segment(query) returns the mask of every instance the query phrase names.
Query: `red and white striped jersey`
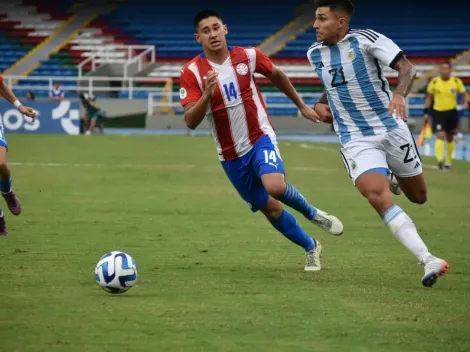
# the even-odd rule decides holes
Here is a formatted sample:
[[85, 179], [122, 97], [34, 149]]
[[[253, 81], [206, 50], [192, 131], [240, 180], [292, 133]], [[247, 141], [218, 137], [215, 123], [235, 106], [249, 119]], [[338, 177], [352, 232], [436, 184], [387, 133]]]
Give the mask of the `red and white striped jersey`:
[[205, 58], [204, 54], [199, 55], [189, 62], [182, 70], [180, 82], [180, 99], [183, 106], [189, 103], [199, 101], [205, 89], [205, 79], [208, 71], [214, 71], [218, 73], [218, 84], [206, 112], [206, 116], [212, 127], [212, 132], [217, 148], [220, 160], [231, 160], [241, 157], [250, 151], [254, 144], [265, 135], [269, 135], [272, 141], [276, 143], [275, 133], [269, 119], [266, 107], [254, 78], [255, 72], [265, 75], [271, 73], [273, 68], [273, 62], [257, 48], [229, 47], [230, 54], [226, 61], [221, 65], [211, 62]]

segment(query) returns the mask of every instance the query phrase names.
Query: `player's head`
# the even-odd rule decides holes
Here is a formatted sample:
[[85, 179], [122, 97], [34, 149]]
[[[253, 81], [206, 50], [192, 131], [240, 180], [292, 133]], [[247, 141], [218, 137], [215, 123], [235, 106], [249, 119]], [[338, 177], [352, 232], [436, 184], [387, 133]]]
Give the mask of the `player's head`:
[[451, 64], [450, 62], [442, 62], [440, 66], [440, 75], [442, 79], [446, 79], [445, 80], [450, 78], [452, 69]]
[[225, 37], [228, 32], [227, 27], [223, 22], [222, 17], [216, 11], [210, 10], [202, 10], [194, 17], [195, 35], [195, 39], [202, 45], [205, 50], [215, 51], [223, 49], [226, 45], [226, 39]]
[[54, 81], [54, 87], [57, 91], [60, 87], [60, 83], [56, 81], [55, 83]]
[[349, 29], [349, 25], [351, 17], [354, 11], [354, 7], [350, 0], [315, 0], [315, 13], [316, 19], [314, 25], [314, 27], [317, 32], [317, 41], [324, 41], [328, 43], [335, 43], [342, 39], [345, 36]]

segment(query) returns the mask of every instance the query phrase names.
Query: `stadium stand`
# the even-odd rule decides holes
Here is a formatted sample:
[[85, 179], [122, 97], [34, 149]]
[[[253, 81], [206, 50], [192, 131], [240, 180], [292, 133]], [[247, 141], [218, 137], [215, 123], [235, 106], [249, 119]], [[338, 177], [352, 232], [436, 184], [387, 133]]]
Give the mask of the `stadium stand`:
[[[193, 15], [202, 8], [198, 3], [187, 0], [178, 3], [164, 2], [157, 6], [145, 0], [134, 0], [116, 4], [114, 12], [98, 16], [57, 52], [42, 62], [29, 76], [42, 77], [78, 77], [78, 64], [88, 58], [99, 55], [105, 47], [116, 45], [150, 45], [156, 48], [156, 64], [140, 78], [161, 79], [160, 83], [145, 82], [137, 87], [149, 87], [149, 91], [135, 91], [131, 97], [135, 99], [146, 99], [154, 87], [162, 88], [166, 78], [173, 78], [173, 92], [177, 92], [181, 67], [189, 59], [201, 52], [200, 46], [193, 38]], [[470, 25], [465, 22], [465, 11], [449, 14], [441, 14], [436, 4], [418, 0], [404, 7], [396, 6], [388, 8], [386, 18], [382, 14], [382, 5], [378, 2], [365, 0], [364, 5], [357, 9], [354, 20], [354, 28], [371, 28], [392, 38], [403, 48], [422, 74], [433, 69], [437, 63], [455, 56], [470, 46]], [[52, 0], [41, 1], [33, 0], [10, 0], [0, 11], [0, 38], [1, 56], [0, 69], [4, 71], [52, 33], [73, 14], [73, 0], [65, 0], [58, 3]], [[204, 2], [204, 7], [219, 10], [229, 27], [228, 44], [246, 46], [258, 46], [296, 17], [301, 1], [274, 3], [265, 1], [225, 3], [210, 0]], [[307, 48], [316, 40], [314, 29], [310, 27], [280, 47], [278, 52], [273, 55], [273, 59], [290, 77], [300, 92], [313, 93], [321, 91], [318, 78], [309, 65], [305, 55]], [[297, 112], [292, 108], [277, 107], [289, 103], [285, 97], [269, 94], [266, 99], [273, 115]], [[107, 55], [108, 62], [126, 62], [127, 58], [123, 50], [109, 49]], [[470, 84], [470, 65], [457, 65], [454, 74], [463, 78], [465, 83]], [[262, 92], [269, 93], [277, 90], [261, 77], [257, 76]], [[20, 86], [44, 86], [43, 82], [25, 79], [20, 81]], [[393, 85], [396, 81], [397, 72], [386, 68], [385, 73]], [[61, 81], [63, 87], [76, 88], [77, 81]], [[410, 103], [419, 105], [424, 102], [422, 97], [410, 98]], [[46, 97], [50, 91], [42, 89], [35, 92], [38, 97]], [[124, 90], [116, 96], [123, 98], [129, 98], [129, 92]], [[85, 73], [93, 68], [89, 62], [82, 68]], [[269, 16], [260, 16], [268, 5], [270, 12]], [[421, 115], [419, 109], [411, 110], [412, 114]], [[76, 96], [76, 92], [70, 92], [69, 96]], [[20, 95], [27, 93], [19, 89]], [[306, 101], [314, 100], [308, 96]], [[406, 23], [399, 26], [395, 23]]]

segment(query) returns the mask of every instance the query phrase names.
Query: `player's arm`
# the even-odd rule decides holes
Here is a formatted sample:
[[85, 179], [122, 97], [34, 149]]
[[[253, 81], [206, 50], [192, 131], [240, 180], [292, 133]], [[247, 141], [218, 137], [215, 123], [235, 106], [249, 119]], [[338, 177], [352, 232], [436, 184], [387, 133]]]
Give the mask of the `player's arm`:
[[416, 75], [416, 69], [406, 57], [401, 49], [390, 39], [385, 36], [375, 32], [373, 32], [372, 40], [366, 43], [373, 57], [377, 59], [383, 66], [388, 66], [398, 71], [398, 83], [392, 100], [389, 105], [389, 113], [391, 117], [395, 113], [396, 117], [399, 118], [406, 119], [406, 114], [405, 99], [410, 92]]
[[433, 106], [434, 102], [435, 86], [435, 80], [432, 80], [428, 85], [426, 92], [426, 95], [424, 107], [424, 120], [426, 124], [429, 120], [430, 111]]
[[12, 104], [23, 114], [35, 120], [36, 116], [36, 113], [32, 108], [24, 106], [20, 102], [9, 87], [4, 81], [2, 76], [0, 76], [0, 93], [6, 100]]
[[467, 91], [461, 79], [459, 77], [458, 80], [458, 91], [461, 95], [462, 94], [463, 99], [462, 103], [464, 107], [468, 107], [469, 100], [469, 96]]
[[321, 121], [327, 123], [332, 123], [333, 121], [333, 117], [330, 109], [328, 103], [328, 99], [325, 91], [322, 94], [317, 101], [314, 106], [314, 110], [318, 115]]
[[[181, 80], [182, 84], [181, 85], [184, 90], [184, 94], [180, 93], [181, 101], [184, 107], [184, 116], [187, 127], [193, 130], [202, 122], [205, 117], [207, 108], [218, 84], [218, 74], [212, 71], [208, 71], [206, 79], [206, 87], [204, 92], [201, 96], [199, 88], [194, 87], [194, 82], [192, 82], [187, 78]], [[193, 101], [197, 99], [194, 97], [198, 97], [197, 102]]]
[[296, 105], [304, 117], [315, 122], [319, 122], [319, 118], [314, 110], [306, 105], [298, 94], [288, 77], [283, 71], [273, 64], [273, 63], [260, 49], [255, 49], [256, 55], [255, 72], [262, 74], [267, 78]]

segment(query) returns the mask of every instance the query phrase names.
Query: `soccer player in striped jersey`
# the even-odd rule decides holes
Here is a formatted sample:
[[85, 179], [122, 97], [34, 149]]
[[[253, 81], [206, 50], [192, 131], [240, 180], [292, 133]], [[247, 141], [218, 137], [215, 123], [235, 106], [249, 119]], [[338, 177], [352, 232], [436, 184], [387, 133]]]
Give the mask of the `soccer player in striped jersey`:
[[285, 74], [276, 67], [269, 58], [256, 48], [228, 47], [226, 41], [227, 27], [218, 13], [206, 9], [196, 15], [194, 21], [196, 39], [202, 46], [204, 52], [193, 59], [182, 69], [180, 81], [180, 97], [186, 123], [189, 128], [195, 129], [206, 117], [210, 122], [220, 161], [225, 172], [243, 200], [250, 205], [252, 212], [261, 211], [275, 228], [291, 241], [304, 249], [306, 254], [305, 271], [317, 271], [321, 269], [320, 261], [321, 245], [307, 234], [290, 212], [283, 208], [281, 202], [298, 211], [314, 224], [333, 235], [342, 235], [343, 225], [336, 217], [328, 214], [312, 206], [292, 184], [286, 182], [283, 161], [280, 155], [274, 131], [268, 116], [265, 104], [254, 79], [254, 72], [260, 73], [269, 79], [294, 102], [306, 118], [316, 121], [318, 117], [314, 111], [303, 102]]
[[[419, 204], [425, 203], [427, 199], [427, 190], [422, 171], [421, 161], [413, 138], [404, 120], [406, 117], [405, 98], [410, 92], [415, 76], [415, 69], [395, 43], [385, 36], [371, 30], [354, 30], [349, 28], [351, 18], [354, 8], [349, 0], [316, 0], [316, 19], [314, 26], [317, 32], [317, 43], [313, 44], [308, 51], [307, 56], [325, 88], [325, 92], [320, 98], [314, 108], [322, 121], [333, 121], [334, 127], [342, 144], [341, 155], [347, 170], [358, 190], [370, 203], [396, 238], [415, 255], [424, 267], [423, 285], [427, 287], [433, 286], [438, 277], [447, 271], [448, 265], [445, 261], [432, 255], [420, 237], [412, 220], [394, 201], [389, 186], [389, 176], [390, 170], [396, 177], [401, 189], [411, 202]], [[384, 66], [388, 66], [398, 71], [398, 83], [393, 97], [383, 73]]]

